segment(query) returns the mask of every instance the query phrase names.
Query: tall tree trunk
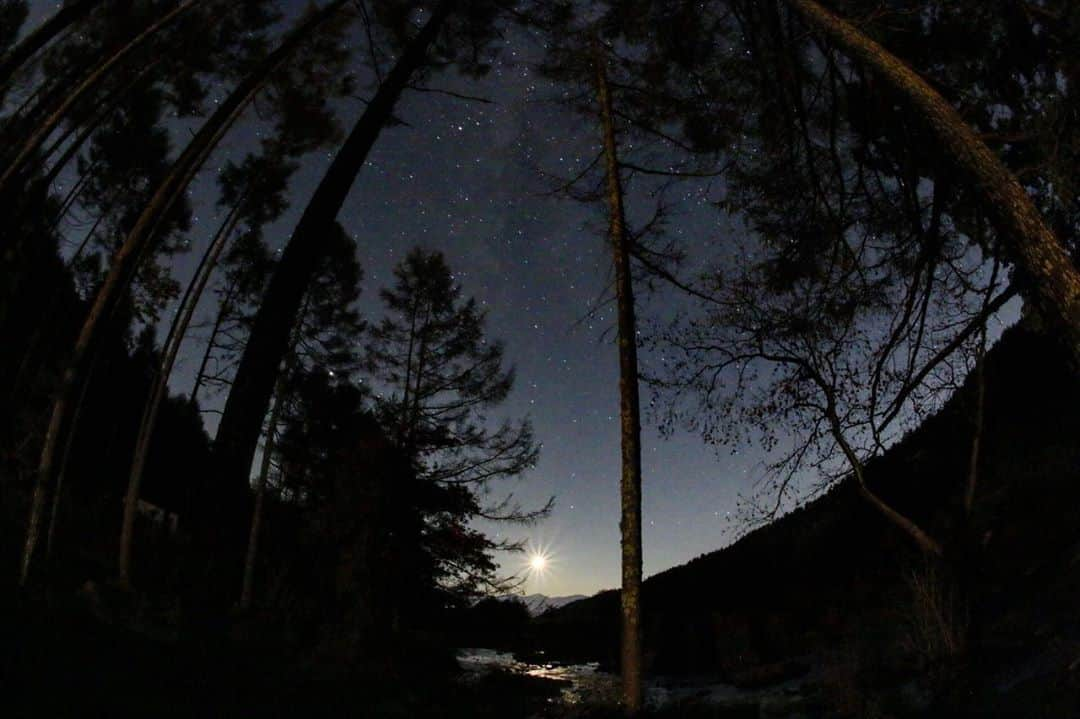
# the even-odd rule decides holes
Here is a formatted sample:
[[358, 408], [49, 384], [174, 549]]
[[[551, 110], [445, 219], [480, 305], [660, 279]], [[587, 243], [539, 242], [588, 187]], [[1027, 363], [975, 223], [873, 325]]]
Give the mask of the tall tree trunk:
[[275, 448], [275, 436], [285, 398], [289, 370], [287, 367], [279, 376], [277, 380], [274, 399], [264, 444], [260, 470], [256, 485], [254, 505], [247, 544], [239, 605], [242, 610], [248, 610], [251, 606], [253, 594], [254, 574], [257, 559], [259, 538], [261, 530], [264, 510], [267, 483], [272, 463], [272, 455]]
[[[30, 108], [37, 107], [38, 98], [45, 94], [47, 89], [50, 89], [46, 83], [39, 83], [22, 101], [14, 110], [10, 111], [0, 122], [0, 139], [7, 139], [7, 137], [18, 124]], [[4, 156], [7, 152], [5, 149], [0, 155], [0, 157]], [[52, 88], [54, 92], [56, 88]]]
[[118, 579], [122, 586], [130, 585], [131, 550], [140, 489], [151, 442], [162, 402], [167, 395], [169, 378], [183, 340], [202, 295], [220, 256], [239, 220], [239, 209], [244, 200], [243, 196], [230, 211], [204, 253], [181, 302], [164, 344], [162, 358], [146, 402], [137, 437], [125, 500], [118, 556]]
[[[47, 531], [45, 555], [47, 561], [51, 558], [62, 497], [65, 477], [76, 432], [69, 432], [65, 440], [56, 485], [51, 504], [50, 515]], [[77, 424], [85, 403], [85, 399], [91, 383], [91, 376], [94, 372], [100, 352], [96, 352], [91, 361], [87, 379], [83, 384], [73, 412], [73, 426]]]
[[277, 429], [287, 396], [289, 378], [298, 360], [296, 352], [303, 330], [303, 322], [309, 308], [310, 294], [306, 294], [290, 340], [283, 369], [278, 376], [276, 383], [273, 406], [270, 414], [259, 475], [257, 479], [255, 497], [245, 556], [239, 607], [245, 611], [250, 609], [253, 599], [254, 575], [258, 554], [258, 547], [264, 513], [267, 484], [272, 463], [272, 456], [275, 446]]
[[61, 200], [60, 205], [56, 212], [56, 216], [49, 228], [52, 231], [56, 230], [73, 206], [82, 192], [86, 184], [93, 177], [93, 173], [99, 162], [95, 161], [73, 183], [67, 194]]
[[[424, 319], [420, 326], [418, 339], [419, 343], [416, 354], [417, 362], [414, 387], [411, 392], [412, 396], [411, 406], [408, 410], [406, 416], [406, 440], [404, 445], [406, 456], [413, 460], [417, 459], [417, 437], [419, 428], [421, 391], [427, 356], [427, 337], [432, 309], [432, 304], [429, 300], [425, 307], [425, 314]], [[410, 353], [413, 345], [412, 337], [410, 338]], [[415, 335], [416, 330], [414, 325], [412, 331]]]
[[932, 132], [948, 160], [967, 177], [983, 201], [984, 208], [994, 224], [1011, 260], [1033, 283], [1032, 299], [1043, 315], [1059, 326], [1075, 362], [1080, 363], [1080, 271], [1075, 267], [1067, 250], [1045, 222], [1019, 182], [946, 100], [908, 66], [858, 29], [813, 0], [785, 0], [805, 21], [811, 29], [820, 32], [852, 58], [866, 64], [922, 119]]
[[200, 390], [206, 378], [209, 362], [216, 347], [216, 339], [230, 310], [233, 297], [239, 286], [239, 279], [235, 280], [225, 288], [225, 294], [222, 299], [197, 372], [194, 383], [189, 395], [190, 404], [195, 404]]
[[[88, 352], [98, 340], [103, 324], [130, 285], [155, 231], [213, 149], [258, 92], [269, 77], [318, 26], [337, 12], [348, 0], [334, 0], [299, 26], [238, 85], [202, 127], [159, 184], [154, 194], [118, 251], [114, 254], [109, 272], [98, 292], [83, 325], [57, 392], [43, 446], [31, 504], [20, 568], [20, 587], [26, 584], [39, 534], [45, 495], [54, 478], [56, 452], [70, 426], [71, 402], [82, 382]], [[195, 0], [189, 0], [178, 8], [188, 8]]]
[[410, 325], [409, 336], [406, 353], [406, 362], [401, 410], [397, 431], [399, 445], [404, 446], [407, 433], [407, 419], [409, 414], [412, 371], [413, 353], [416, 329], [417, 302], [414, 298], [410, 310]]
[[219, 485], [235, 497], [249, 471], [278, 370], [287, 349], [290, 330], [320, 258], [324, 255], [335, 219], [382, 128], [391, 118], [394, 106], [415, 72], [424, 65], [428, 51], [456, 4], [456, 0], [442, 0], [436, 7], [427, 23], [408, 44], [343, 144], [314, 193], [284, 250], [257, 314], [221, 418], [214, 444], [216, 466], [221, 478]]
[[[0, 125], [0, 167], [6, 167], [17, 154], [23, 140], [31, 134], [36, 126], [44, 121], [64, 100], [72, 87], [77, 87], [86, 76], [83, 68], [65, 68], [57, 76], [45, 77], [14, 111], [10, 112]], [[0, 96], [4, 92], [0, 88]]]
[[75, 0], [65, 4], [48, 19], [27, 35], [0, 60], [0, 91], [6, 88], [17, 71], [40, 50], [71, 25], [80, 20], [101, 3], [101, 0]]
[[621, 443], [621, 517], [622, 587], [621, 595], [622, 619], [621, 671], [624, 708], [628, 715], [639, 715], [643, 702], [642, 673], [641, 587], [642, 579], [641, 472], [640, 420], [635, 311], [630, 261], [630, 239], [627, 232], [611, 98], [606, 71], [606, 57], [600, 43], [596, 40], [594, 60], [606, 172], [606, 196], [609, 218], [609, 237], [614, 260], [617, 309]]
[[[110, 96], [104, 107], [85, 122], [80, 130], [76, 125], [73, 130], [78, 129], [79, 133], [68, 145], [61, 156], [50, 166], [48, 172], [42, 177], [42, 182], [46, 188], [50, 187], [62, 171], [81, 149], [89, 138], [102, 124], [108, 118], [117, 111], [132, 90], [152, 73], [160, 63], [160, 59], [151, 63], [139, 71], [132, 80]], [[58, 140], [56, 146], [46, 151], [42, 157], [43, 161], [54, 153], [63, 142]]]
[[12, 160], [0, 175], [0, 199], [13, 190], [13, 182], [34, 158], [38, 150], [71, 109], [97, 87], [113, 69], [137, 50], [162, 29], [178, 18], [183, 13], [202, 0], [185, 0], [149, 26], [108, 58], [90, 71], [73, 91], [65, 93], [63, 101], [37, 126], [23, 142]]

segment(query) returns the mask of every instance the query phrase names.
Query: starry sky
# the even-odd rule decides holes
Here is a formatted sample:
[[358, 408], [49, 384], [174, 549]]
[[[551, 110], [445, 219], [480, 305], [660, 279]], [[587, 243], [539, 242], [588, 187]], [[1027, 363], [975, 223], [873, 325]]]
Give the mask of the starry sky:
[[[443, 94], [409, 91], [398, 104], [396, 115], [408, 124], [384, 130], [337, 218], [356, 241], [365, 276], [360, 311], [375, 322], [381, 311], [377, 289], [392, 283], [391, 269], [412, 247], [443, 251], [466, 295], [475, 297], [488, 313], [488, 336], [505, 341], [507, 360], [517, 369], [516, 389], [492, 419], [530, 417], [542, 447], [538, 466], [521, 479], [494, 487], [496, 499], [510, 494], [528, 509], [556, 498], [553, 514], [533, 527], [486, 523], [480, 527], [501, 539], [520, 540], [550, 558], [546, 573], [527, 573], [528, 555], [501, 555], [501, 572], [525, 579], [522, 590], [552, 595], [587, 594], [619, 585], [619, 473], [618, 377], [612, 305], [597, 305], [611, 279], [611, 263], [602, 208], [552, 195], [553, 179], [573, 177], [598, 154], [600, 133], [595, 118], [577, 114], [558, 101], [566, 92], [532, 70], [544, 51], [537, 39], [522, 31], [511, 31], [491, 72], [480, 80], [443, 72], [427, 81], [429, 87], [486, 98], [491, 102], [468, 101]], [[740, 495], [752, 494], [765, 475], [763, 450], [747, 446], [736, 452], [707, 445], [698, 436], [678, 430], [662, 438], [649, 410], [650, 390], [642, 386], [644, 565], [646, 577], [727, 545], [750, 528], [738, 508]], [[699, 180], [682, 182], [667, 197], [672, 211], [668, 235], [687, 256], [679, 272], [685, 280], [737, 253], [746, 233], [716, 206], [723, 183]], [[259, 125], [248, 117], [228, 135], [189, 192], [193, 209], [192, 251], [173, 260], [174, 277], [186, 284], [202, 250], [223, 218], [216, 201], [214, 176], [228, 158], [238, 159], [258, 144]], [[691, 300], [668, 287], [638, 294], [642, 368], [648, 373], [663, 359], [646, 347], [649, 333], [692, 305]], [[264, 233], [272, 247], [287, 240], [306, 202], [337, 148], [308, 157], [289, 188], [293, 206]], [[195, 328], [186, 342], [170, 383], [174, 392], [188, 394], [207, 331]], [[629, 184], [627, 206], [632, 226], [649, 218], [655, 205], [646, 187]], [[55, 11], [59, 1], [31, 1], [28, 29]], [[339, 104], [341, 124], [349, 128], [365, 107], [360, 99]], [[193, 130], [199, 120], [172, 122], [177, 145]], [[991, 332], [994, 337], [1019, 314], [1014, 302]], [[207, 292], [199, 312], [204, 320], [214, 311], [215, 294]], [[294, 16], [306, 3], [284, 0], [287, 15]], [[79, 219], [74, 212], [67, 231], [79, 233]], [[206, 414], [208, 431], [215, 431], [216, 414]], [[662, 152], [649, 164], [664, 166]], [[71, 167], [59, 186], [73, 180]], [[199, 398], [212, 408], [216, 400]]]
[[[509, 38], [491, 74], [480, 80], [443, 73], [428, 85], [488, 98], [491, 104], [465, 101], [441, 94], [409, 92], [398, 105], [397, 115], [409, 124], [384, 131], [337, 219], [358, 242], [359, 257], [366, 275], [360, 309], [373, 319], [379, 314], [378, 289], [391, 282], [391, 268], [414, 246], [443, 251], [466, 295], [476, 297], [488, 313], [488, 336], [505, 340], [507, 358], [517, 369], [517, 385], [501, 412], [506, 417], [531, 416], [542, 450], [537, 468], [524, 477], [495, 488], [496, 497], [511, 492], [524, 506], [540, 507], [552, 495], [557, 502], [551, 516], [535, 526], [483, 525], [484, 530], [543, 549], [551, 561], [543, 576], [524, 572], [525, 556], [501, 555], [502, 574], [525, 577], [524, 590], [552, 595], [587, 594], [619, 585], [619, 474], [618, 373], [611, 307], [589, 315], [610, 279], [611, 262], [601, 210], [551, 195], [552, 176], [571, 177], [597, 154], [599, 142], [597, 123], [554, 102], [561, 92], [530, 69], [541, 53], [535, 40], [520, 33]], [[643, 419], [644, 567], [647, 576], [728, 544], [747, 528], [734, 519], [737, 497], [762, 475], [760, 456], [716, 452], [697, 437], [683, 432], [663, 440], [647, 414]], [[689, 256], [686, 271], [716, 255], [736, 228], [709, 201], [709, 189], [686, 185], [674, 207], [673, 232]], [[232, 131], [191, 193], [195, 221], [191, 237], [193, 251], [175, 260], [175, 277], [186, 283], [202, 249], [219, 222], [210, 173], [228, 157], [238, 157], [257, 142], [253, 128], [242, 124]], [[307, 159], [292, 184], [293, 207], [265, 233], [272, 245], [286, 241], [307, 199], [332, 156], [333, 149]], [[183, 349], [171, 383], [172, 391], [186, 394], [203, 348], [197, 328]], [[662, 290], [639, 298], [640, 327], [666, 320], [681, 299]], [[54, 11], [58, 2], [34, 2], [29, 27]], [[359, 101], [339, 108], [346, 128], [364, 107]], [[650, 203], [636, 205], [633, 191], [628, 198], [630, 217], [653, 211]], [[214, 297], [207, 292], [201, 312], [208, 316]], [[174, 130], [178, 139], [193, 128], [179, 122]], [[207, 414], [208, 429], [213, 432], [217, 416]], [[645, 368], [655, 359], [646, 352], [641, 359]], [[648, 405], [648, 389], [642, 388], [643, 405]]]
[[[531, 416], [543, 447], [537, 469], [507, 488], [527, 506], [539, 506], [553, 494], [557, 503], [552, 516], [534, 527], [486, 526], [487, 531], [524, 539], [548, 552], [553, 560], [546, 574], [529, 577], [523, 589], [557, 595], [593, 592], [619, 584], [619, 471], [618, 374], [610, 308], [583, 320], [608, 283], [611, 261], [599, 209], [550, 195], [551, 175], [572, 176], [596, 155], [599, 133], [594, 123], [551, 102], [560, 92], [529, 70], [537, 48], [524, 38], [511, 42], [497, 68], [481, 82], [443, 75], [430, 85], [490, 98], [490, 105], [423, 93], [405, 97], [398, 112], [412, 127], [385, 131], [338, 219], [358, 241], [361, 262], [367, 271], [367, 294], [390, 281], [390, 268], [414, 245], [443, 251], [464, 289], [487, 309], [489, 333], [506, 341], [508, 359], [517, 367], [517, 387], [503, 409], [508, 416]], [[644, 567], [647, 576], [729, 543], [741, 529], [729, 516], [760, 463], [752, 456], [719, 454], [688, 433], [663, 440], [646, 416], [643, 439]], [[706, 191], [687, 187], [675, 226], [684, 246], [693, 238], [690, 266], [731, 230], [725, 217], [707, 202]], [[680, 299], [664, 292], [641, 298], [642, 325], [668, 316]], [[502, 561], [505, 573], [519, 572], [524, 558], [509, 555]]]

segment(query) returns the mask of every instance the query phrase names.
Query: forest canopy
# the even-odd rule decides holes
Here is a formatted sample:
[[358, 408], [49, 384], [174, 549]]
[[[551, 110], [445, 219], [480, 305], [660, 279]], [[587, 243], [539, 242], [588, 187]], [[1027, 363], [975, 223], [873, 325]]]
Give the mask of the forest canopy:
[[[499, 324], [525, 292], [496, 297], [487, 280], [513, 265], [530, 275], [527, 245], [568, 266], [587, 255], [598, 269], [593, 301], [561, 313], [565, 332], [587, 324], [605, 359], [620, 450], [606, 506], [619, 508], [622, 703], [632, 715], [644, 707], [643, 434], [694, 435], [710, 452], [749, 451], [762, 462], [764, 481], [741, 492], [751, 522], [769, 522], [847, 481], [868, 510], [944, 568], [966, 601], [978, 593], [986, 362], [1004, 326], [1018, 320], [1048, 335], [1075, 366], [1080, 359], [1080, 102], [1080, 9], [1068, 1], [821, 0], [320, 0], [70, 0], [54, 3], [0, 0], [0, 489], [7, 582], [25, 594], [97, 582], [173, 631], [212, 634], [231, 622], [269, 631], [294, 654], [369, 668], [449, 643], [451, 617], [478, 617], [475, 602], [515, 591], [525, 578], [505, 559], [556, 506], [546, 488], [521, 495], [519, 481], [536, 482], [543, 436], [514, 393], [537, 379], [520, 374], [515, 361], [550, 349]], [[435, 146], [496, 147], [505, 137], [467, 144], [463, 134], [474, 106], [491, 106], [520, 135], [544, 137], [549, 157], [522, 152], [532, 186], [491, 188], [472, 215], [459, 225], [437, 205], [464, 188], [465, 168], [439, 178], [432, 198], [386, 146], [399, 133], [411, 163], [429, 164]], [[939, 524], [879, 490], [869, 469], [967, 386], [965, 464]], [[574, 232], [514, 229], [544, 201], [575, 220]], [[530, 279], [568, 297], [566, 273], [545, 269]], [[456, 241], [450, 248], [426, 237], [432, 213]], [[398, 222], [391, 230], [371, 218], [378, 203]], [[505, 621], [527, 624], [516, 607]], [[453, 129], [430, 131], [433, 116]]]

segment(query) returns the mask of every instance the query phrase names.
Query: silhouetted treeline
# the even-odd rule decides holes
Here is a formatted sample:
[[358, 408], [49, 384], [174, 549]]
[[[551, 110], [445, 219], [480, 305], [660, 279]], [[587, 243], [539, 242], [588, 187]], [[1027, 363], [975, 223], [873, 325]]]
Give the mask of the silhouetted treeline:
[[[851, 477], [824, 495], [725, 548], [651, 577], [644, 584], [643, 600], [648, 669], [657, 673], [709, 673], [746, 687], [803, 675], [812, 669], [826, 702], [835, 708], [836, 692], [851, 692], [850, 716], [860, 714], [877, 701], [911, 713], [900, 688], [917, 677], [944, 715], [959, 711], [996, 716], [1056, 716], [1078, 698], [1065, 663], [1056, 663], [1063, 637], [1070, 635], [1080, 578], [1073, 560], [1078, 542], [1080, 452], [1075, 442], [1080, 386], [1060, 345], [1042, 331], [1020, 327], [1010, 330], [987, 356], [982, 498], [973, 523], [984, 552], [977, 574], [977, 606], [961, 606], [941, 565], [929, 560], [900, 530], [862, 509], [856, 481]], [[943, 537], [956, 530], [956, 508], [963, 503], [970, 410], [977, 390], [970, 380], [942, 409], [867, 468], [869, 484], [887, 500]], [[530, 640], [555, 658], [615, 664], [618, 649], [617, 592], [606, 592], [539, 617]], [[946, 635], [972, 619], [972, 610], [980, 613], [981, 632], [972, 660], [984, 680], [975, 691], [958, 681]], [[1007, 691], [993, 684], [994, 678], [1009, 682]]]
[[[492, 582], [491, 541], [463, 524], [482, 507], [466, 486], [442, 486], [418, 472], [419, 463], [385, 421], [369, 392], [348, 379], [362, 360], [363, 329], [352, 307], [361, 275], [353, 257], [353, 245], [342, 236], [343, 250], [326, 268], [309, 295], [284, 374], [273, 444], [260, 461], [267, 462], [260, 548], [254, 560], [254, 600], [245, 624], [255, 638], [326, 664], [362, 661], [381, 668], [415, 661], [415, 655], [441, 645], [449, 610], [468, 601], [484, 582]], [[131, 461], [142, 416], [162, 357], [151, 325], [132, 335], [132, 319], [119, 318], [95, 355], [91, 377], [79, 404], [79, 421], [64, 454], [63, 482], [48, 511], [41, 572], [51, 589], [72, 598], [79, 589], [103, 595], [102, 616], [122, 618], [133, 600], [144, 623], [175, 638], [206, 631], [204, 611], [217, 611], [214, 596], [239, 596], [241, 575], [207, 574], [208, 555], [199, 537], [220, 535], [221, 514], [238, 523], [230, 532], [247, 536], [252, 506], [248, 501], [207, 511], [207, 502], [221, 502], [212, 479], [213, 459], [200, 404], [182, 395], [169, 395], [160, 408], [157, 428], [150, 443], [134, 526], [131, 580], [139, 594], [132, 600], [110, 588]], [[88, 309], [54, 246], [32, 269], [38, 304], [49, 304], [55, 317], [47, 323], [32, 312], [10, 314], [2, 329], [23, 351], [4, 352], [5, 406], [4, 556], [16, 565], [35, 450], [40, 451], [40, 426], [61, 361], [57, 347], [70, 340]], [[449, 270], [438, 256], [439, 270], [422, 281], [449, 282]], [[474, 312], [469, 333], [479, 339], [483, 320]], [[535, 452], [525, 445], [517, 468], [525, 469]], [[424, 426], [434, 442], [440, 426], [429, 419]], [[435, 362], [424, 373], [447, 369]]]
[[[274, 635], [282, 651], [390, 671], [420, 645], [436, 655], [444, 613], [501, 584], [492, 552], [504, 545], [469, 526], [475, 517], [520, 522], [540, 517], [545, 510], [502, 503], [492, 484], [531, 469], [538, 453], [527, 419], [487, 428], [483, 412], [502, 403], [514, 383], [500, 344], [485, 336], [485, 314], [463, 294], [442, 254], [418, 250], [400, 267], [399, 306], [386, 293], [388, 317], [373, 334], [355, 308], [363, 277], [353, 241], [335, 220], [338, 211], [402, 94], [419, 89], [441, 67], [482, 74], [494, 56], [496, 7], [383, 2], [302, 7], [262, 0], [235, 3], [212, 0], [66, 3], [27, 30], [27, 2], [4, 3], [0, 197], [8, 222], [0, 235], [0, 333], [3, 337], [3, 492], [5, 548], [24, 591], [49, 597], [81, 588], [104, 615], [176, 638], [221, 635], [236, 612], [249, 637]], [[306, 157], [339, 148], [290, 241], [266, 231], [298, 197], [289, 182]], [[196, 221], [193, 195], [205, 186], [218, 211], [207, 236]], [[411, 320], [399, 337], [416, 351], [396, 357], [386, 334], [403, 313]], [[352, 119], [339, 101], [364, 93], [372, 98]], [[177, 278], [178, 254], [198, 253], [191, 277]]]
[[[1080, 350], [1077, 161], [1080, 9], [1065, 0], [1011, 2], [753, 0], [573, 2], [561, 0], [328, 0], [310, 5], [271, 0], [71, 0], [35, 14], [24, 0], [0, 5], [0, 497], [13, 597], [53, 601], [79, 591], [88, 610], [135, 631], [183, 640], [261, 642], [311, 666], [392, 673], [420, 654], [439, 664], [451, 641], [440, 628], [481, 596], [506, 590], [494, 554], [519, 545], [478, 531], [474, 519], [530, 523], [553, 506], [519, 507], [498, 482], [527, 474], [539, 455], [529, 418], [490, 421], [515, 384], [504, 345], [487, 334], [485, 313], [456, 280], [451, 259], [430, 248], [403, 249], [389, 287], [367, 288], [356, 255], [365, 227], [338, 216], [384, 132], [409, 125], [401, 98], [429, 92], [478, 101], [437, 83], [483, 78], [522, 36], [538, 40], [531, 61], [596, 140], [588, 157], [553, 189], [605, 213], [615, 278], [597, 307], [616, 302], [622, 432], [623, 701], [632, 715], [642, 708], [643, 665], [757, 663], [804, 650], [806, 636], [873, 625], [819, 619], [849, 596], [884, 623], [867, 591], [898, 584], [894, 556], [911, 554], [931, 568], [911, 580], [928, 612], [919, 648], [970, 688], [974, 651], [1000, 632], [991, 588], [1008, 584], [999, 569], [1051, 550], [1023, 533], [1040, 502], [1075, 505], [1051, 459], [1035, 455], [1056, 443], [1069, 422], [1046, 426], [1071, 386]], [[638, 598], [642, 562], [639, 380], [653, 391], [646, 422], [693, 431], [720, 448], [757, 445], [768, 477], [748, 499], [753, 520], [773, 519], [840, 484], [816, 506], [844, 505], [843, 526], [822, 540], [806, 509], [723, 555], [725, 563], [768, 535], [801, 563], [753, 558], [778, 570], [749, 594], [724, 587], [688, 617], [714, 627], [715, 607], [755, 600], [757, 621], [730, 626], [741, 648], [732, 651], [674, 618], [666, 602], [691, 586]], [[731, 231], [689, 239], [678, 223], [688, 202]], [[994, 326], [1019, 307], [1044, 335], [1014, 333], [993, 351]], [[655, 292], [678, 294], [677, 317], [647, 315]], [[1056, 375], [1027, 407], [1005, 389]], [[1019, 361], [1018, 342], [1060, 359], [1042, 369]], [[778, 597], [801, 582], [815, 598], [802, 612]], [[370, 318], [356, 309], [362, 290], [382, 302]], [[857, 543], [856, 558], [823, 569], [822, 555], [848, 556]], [[640, 621], [654, 599], [659, 625]]]

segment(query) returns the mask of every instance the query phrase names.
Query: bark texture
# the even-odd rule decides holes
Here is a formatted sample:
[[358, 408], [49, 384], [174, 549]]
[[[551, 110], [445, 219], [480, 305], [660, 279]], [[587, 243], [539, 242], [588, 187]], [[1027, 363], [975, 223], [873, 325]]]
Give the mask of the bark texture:
[[614, 259], [617, 307], [621, 444], [621, 543], [622, 577], [621, 605], [622, 613], [621, 673], [624, 709], [628, 715], [639, 715], [643, 706], [641, 602], [642, 564], [640, 411], [639, 398], [635, 310], [630, 261], [630, 239], [627, 232], [611, 95], [606, 72], [606, 57], [597, 41], [594, 56], [597, 91], [603, 140], [606, 181], [606, 199], [609, 217], [609, 238]]

